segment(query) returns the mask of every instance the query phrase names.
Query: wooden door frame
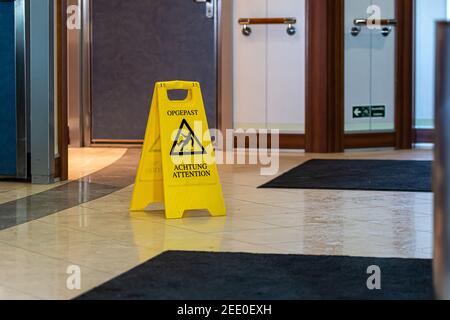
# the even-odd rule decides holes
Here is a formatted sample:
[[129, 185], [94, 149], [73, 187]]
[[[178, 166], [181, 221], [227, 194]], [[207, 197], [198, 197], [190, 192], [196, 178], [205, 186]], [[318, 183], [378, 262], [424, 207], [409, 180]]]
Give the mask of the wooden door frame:
[[[306, 0], [306, 111], [306, 131], [304, 135], [280, 135], [280, 148], [305, 148], [306, 152], [319, 153], [329, 153], [342, 152], [347, 148], [386, 147], [394, 147], [398, 149], [410, 149], [416, 136], [421, 137], [420, 133], [413, 130], [413, 102], [414, 92], [413, 88], [414, 52], [413, 40], [414, 30], [414, 0], [397, 0], [396, 7], [398, 26], [396, 46], [402, 50], [396, 50], [396, 91], [395, 132], [389, 133], [360, 133], [349, 135], [344, 135], [344, 117], [345, 53], [344, 30], [345, 22], [344, 18], [345, 0]], [[223, 17], [224, 24], [222, 30], [223, 39], [228, 39], [226, 43], [222, 43], [222, 65], [232, 63], [232, 39], [233, 25], [231, 9], [223, 10]], [[218, 126], [222, 129], [233, 128], [232, 117], [232, 101], [228, 100], [221, 104], [219, 112], [222, 116]], [[232, 96], [232, 76], [228, 75], [221, 82], [222, 97]], [[430, 138], [429, 132], [425, 137]]]
[[307, 66], [306, 77], [306, 141], [305, 146], [306, 152], [323, 153], [344, 152], [344, 32], [344, 0], [307, 0], [306, 5], [307, 28], [306, 33], [306, 62]]
[[396, 110], [395, 125], [396, 129], [395, 136], [395, 147], [398, 149], [411, 149], [413, 144], [413, 138], [414, 84], [414, 0], [396, 0], [396, 14], [398, 22], [397, 30], [396, 51]]
[[55, 159], [55, 169], [54, 167], [55, 176], [62, 181], [68, 180], [68, 148], [69, 142], [68, 119], [68, 99], [67, 92], [68, 88], [67, 71], [67, 24], [66, 26], [67, 15], [66, 11], [67, 5], [67, 0], [57, 1], [56, 11], [57, 17], [57, 32], [56, 36], [57, 56], [57, 77], [56, 82], [58, 95], [58, 99], [55, 104], [55, 107], [58, 111], [58, 126], [57, 130], [58, 138], [58, 142], [59, 158]]
[[344, 134], [344, 98], [345, 69], [344, 16], [345, 0], [307, 0], [307, 61], [308, 69], [307, 73], [306, 134], [306, 151], [320, 153], [342, 152], [347, 148], [388, 147], [394, 147], [398, 149], [412, 149], [413, 137], [413, 77], [414, 63], [413, 59], [414, 13], [414, 0], [396, 0], [396, 13], [398, 22], [396, 44], [396, 83], [395, 132]]

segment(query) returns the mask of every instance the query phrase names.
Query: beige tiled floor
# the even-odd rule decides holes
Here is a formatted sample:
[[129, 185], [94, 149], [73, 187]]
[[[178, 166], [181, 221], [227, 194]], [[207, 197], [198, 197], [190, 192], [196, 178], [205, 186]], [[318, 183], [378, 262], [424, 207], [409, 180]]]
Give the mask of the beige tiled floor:
[[126, 153], [126, 149], [122, 148], [71, 148], [69, 151], [69, 179], [72, 180], [78, 179], [98, 171], [110, 165], [122, 157]]
[[[163, 210], [129, 214], [128, 207], [133, 187], [128, 187], [108, 196], [23, 225], [0, 231], [0, 299], [67, 299], [72, 298], [118, 275], [164, 251], [173, 249], [186, 250], [267, 253], [322, 254], [388, 257], [432, 258], [432, 194], [418, 193], [308, 190], [262, 190], [255, 187], [273, 178], [260, 176], [258, 166], [221, 166], [220, 171], [229, 217], [211, 218], [206, 212], [189, 212], [183, 220], [165, 221]], [[378, 151], [353, 152], [336, 155], [306, 155], [302, 152], [281, 154], [281, 171], [285, 171], [311, 158], [404, 159], [432, 160], [431, 150], [397, 151]], [[122, 149], [85, 149], [72, 151], [71, 177], [76, 178], [109, 165], [126, 152]], [[33, 192], [40, 189], [23, 184], [0, 183], [0, 200], [26, 196], [26, 191]], [[79, 265], [82, 271], [82, 291], [71, 291], [66, 289], [67, 269], [71, 265]]]
[[[69, 176], [69, 180], [75, 180], [98, 171], [110, 165], [122, 157], [125, 153], [127, 149], [119, 148], [98, 148], [94, 149], [90, 148], [71, 148], [69, 151], [69, 165], [70, 169]], [[57, 186], [66, 183], [64, 182], [60, 182], [50, 185], [32, 185], [27, 183], [7, 182], [0, 182], [0, 204], [16, 200], [30, 196], [34, 194], [46, 191]]]

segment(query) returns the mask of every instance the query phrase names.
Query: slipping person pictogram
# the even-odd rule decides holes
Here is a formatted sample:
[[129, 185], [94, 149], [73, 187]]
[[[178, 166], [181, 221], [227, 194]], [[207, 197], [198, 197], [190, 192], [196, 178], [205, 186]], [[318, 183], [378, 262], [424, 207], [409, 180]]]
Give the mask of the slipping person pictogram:
[[170, 154], [172, 156], [198, 155], [203, 155], [207, 153], [205, 149], [200, 141], [195, 134], [191, 127], [188, 123], [186, 119], [183, 119], [172, 147]]

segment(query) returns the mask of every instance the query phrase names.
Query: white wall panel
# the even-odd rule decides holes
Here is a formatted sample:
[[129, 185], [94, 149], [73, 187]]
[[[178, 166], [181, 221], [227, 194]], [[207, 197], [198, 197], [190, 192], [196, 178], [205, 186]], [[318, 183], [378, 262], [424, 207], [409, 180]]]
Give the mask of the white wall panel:
[[286, 132], [305, 132], [305, 39], [306, 35], [305, 30], [306, 25], [305, 20], [305, 0], [269, 0], [268, 5], [268, 12], [270, 17], [297, 17], [297, 33], [293, 36], [288, 35], [286, 31], [286, 26], [275, 25], [269, 26], [268, 40], [268, 50], [267, 55], [268, 64], [267, 68], [268, 90], [267, 126], [271, 129], [280, 129]]
[[[304, 133], [305, 113], [305, 0], [234, 0], [235, 19], [234, 42], [234, 116], [235, 128], [262, 128], [279, 129], [284, 132]], [[262, 26], [251, 26], [253, 31], [250, 37], [242, 36], [241, 29], [237, 22], [239, 18], [248, 18], [250, 17], [296, 17], [298, 21], [296, 25], [297, 31], [296, 35], [290, 37], [286, 32], [287, 26], [282, 25]]]
[[252, 26], [253, 32], [251, 36], [246, 37], [241, 33], [242, 27], [238, 25], [238, 18], [259, 17], [267, 17], [267, 0], [234, 0], [234, 89], [234, 116], [235, 128], [264, 128], [266, 123], [266, 108], [267, 98], [266, 87], [267, 63], [266, 59], [267, 45], [267, 26]]

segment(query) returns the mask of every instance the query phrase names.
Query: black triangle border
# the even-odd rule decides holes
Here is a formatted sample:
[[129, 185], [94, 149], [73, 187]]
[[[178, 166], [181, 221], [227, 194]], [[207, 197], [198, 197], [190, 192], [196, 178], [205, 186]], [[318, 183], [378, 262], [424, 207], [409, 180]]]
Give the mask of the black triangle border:
[[[172, 147], [170, 154], [172, 156], [179, 156], [192, 155], [190, 156], [197, 155], [202, 155], [207, 154], [207, 153], [204, 147], [195, 134], [191, 127], [188, 123], [186, 119], [183, 119]], [[185, 152], [178, 153], [174, 152], [175, 148], [177, 145], [178, 139], [180, 138], [181, 132], [184, 126], [186, 126], [189, 131], [192, 135], [196, 143], [202, 147], [202, 151], [192, 152], [190, 154]]]

